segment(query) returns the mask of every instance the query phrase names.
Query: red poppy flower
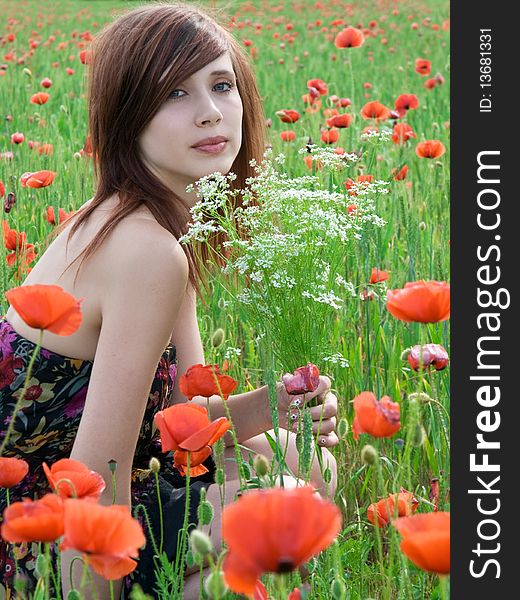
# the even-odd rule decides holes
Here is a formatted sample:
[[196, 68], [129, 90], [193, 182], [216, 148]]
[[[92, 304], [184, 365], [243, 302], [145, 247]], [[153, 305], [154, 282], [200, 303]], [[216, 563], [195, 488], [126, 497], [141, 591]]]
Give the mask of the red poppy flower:
[[257, 579], [265, 572], [286, 573], [292, 571], [329, 546], [340, 531], [342, 520], [338, 507], [316, 495], [310, 486], [292, 489], [274, 488], [250, 491], [234, 503], [225, 507], [222, 514], [222, 537], [225, 541], [229, 550], [223, 564], [225, 581], [232, 591], [237, 593], [254, 594]]
[[326, 130], [321, 133], [321, 138], [320, 136], [321, 141], [327, 144], [331, 144], [336, 143], [339, 139], [339, 131], [336, 129], [329, 129], [331, 130]]
[[52, 85], [52, 81], [50, 78], [46, 77], [40, 81], [40, 85], [45, 88], [50, 88]]
[[328, 127], [345, 128], [349, 127], [353, 119], [352, 115], [346, 114], [342, 114], [338, 115], [335, 115], [327, 119], [326, 122]]
[[357, 441], [360, 433], [367, 433], [375, 437], [390, 437], [400, 430], [400, 405], [394, 402], [386, 395], [378, 402], [372, 392], [363, 392], [354, 399], [354, 405], [355, 417], [352, 426], [354, 437]]
[[[79, 461], [68, 459], [61, 459], [52, 465], [50, 469], [44, 461], [42, 465], [48, 481], [52, 490], [56, 492], [62, 498], [74, 497], [92, 500], [97, 502], [106, 486], [105, 482], [100, 474], [91, 470], [85, 465]], [[74, 490], [68, 482], [69, 481], [73, 484]]]
[[403, 517], [411, 515], [417, 508], [419, 504], [412, 493], [402, 489], [400, 493], [391, 495], [390, 496], [370, 505], [367, 510], [367, 516], [369, 521], [373, 524], [377, 521], [379, 527], [384, 527], [397, 517]]
[[72, 335], [81, 325], [82, 317], [80, 306], [82, 299], [78, 300], [63, 290], [60, 286], [36, 284], [34, 285], [25, 285], [9, 290], [6, 294], [6, 298], [27, 325], [34, 328], [48, 330], [58, 335]]
[[392, 169], [392, 174], [394, 175], [393, 179], [396, 181], [400, 181], [405, 179], [407, 175], [408, 170], [408, 166], [404, 164], [402, 168], [398, 170], [395, 168]]
[[415, 565], [424, 570], [446, 576], [450, 571], [450, 512], [433, 512], [398, 518], [391, 523], [402, 535], [401, 550]]
[[4, 184], [1, 179], [0, 182], [0, 199], [2, 199], [4, 197], [5, 193], [5, 188]]
[[393, 128], [393, 133], [391, 137], [394, 144], [398, 144], [402, 145], [409, 139], [417, 137], [413, 130], [411, 126], [405, 123], [396, 123]]
[[416, 154], [421, 158], [427, 158], [432, 159], [437, 158], [441, 156], [445, 153], [445, 147], [440, 141], [436, 140], [426, 140], [417, 144], [416, 149]]
[[389, 276], [388, 272], [381, 270], [377, 268], [373, 268], [371, 272], [370, 281], [371, 284], [375, 284], [386, 280], [390, 277]]
[[43, 155], [44, 154], [49, 156], [53, 154], [54, 151], [53, 144], [49, 143], [44, 143], [39, 146], [37, 150], [39, 155]]
[[90, 64], [92, 61], [92, 52], [88, 50], [81, 50], [79, 54], [80, 60], [82, 64]]
[[390, 115], [390, 110], [384, 105], [377, 101], [372, 101], [365, 104], [361, 110], [360, 115], [365, 119], [375, 119], [377, 122], [388, 119]]
[[318, 91], [319, 95], [326, 95], [328, 92], [328, 87], [326, 83], [320, 79], [312, 79], [307, 81], [307, 88], [313, 88]]
[[23, 141], [25, 140], [25, 137], [23, 133], [18, 132], [11, 134], [11, 142], [15, 144], [19, 144], [24, 142]]
[[285, 142], [290, 142], [295, 140], [296, 136], [294, 131], [282, 131], [280, 134], [280, 138]]
[[44, 92], [37, 92], [31, 96], [30, 101], [31, 103], [39, 105], [43, 105], [44, 104], [49, 100], [50, 96], [48, 93]]
[[386, 307], [393, 316], [405, 322], [411, 322], [432, 323], [446, 320], [450, 318], [450, 283], [433, 281], [406, 282], [404, 289], [388, 290]]
[[[46, 219], [51, 225], [56, 225], [56, 219], [54, 209], [51, 205], [46, 208]], [[60, 224], [66, 220], [71, 216], [74, 215], [76, 211], [72, 211], [68, 213], [60, 207], [58, 210], [58, 221]]]
[[35, 173], [28, 172], [24, 173], [20, 178], [20, 182], [23, 187], [39, 188], [46, 187], [52, 184], [55, 178], [56, 173], [51, 171], [45, 170], [34, 172]]
[[352, 48], [359, 47], [363, 45], [365, 40], [365, 37], [362, 31], [353, 27], [348, 27], [339, 33], [338, 33], [334, 41], [335, 46], [338, 48]]
[[417, 96], [413, 94], [401, 94], [396, 100], [394, 105], [396, 110], [400, 111], [402, 110], [407, 111], [411, 109], [415, 109], [419, 107], [419, 102]]
[[179, 380], [179, 390], [190, 400], [195, 396], [200, 396], [209, 397], [213, 395], [219, 395], [226, 401], [239, 383], [228, 375], [221, 375], [220, 370], [218, 365], [207, 365], [197, 364], [188, 368], [186, 372]]
[[423, 345], [414, 345], [407, 357], [408, 362], [413, 370], [418, 371], [420, 367], [422, 363], [422, 370], [425, 370], [431, 366], [433, 366], [437, 371], [445, 369], [449, 361], [449, 357], [447, 352], [442, 345], [436, 344], [427, 344]]
[[19, 484], [23, 478], [28, 474], [29, 466], [25, 460], [12, 457], [0, 457], [0, 487], [9, 488]]
[[177, 404], [157, 413], [153, 419], [160, 432], [161, 442], [163, 452], [174, 450], [174, 464], [181, 474], [185, 475], [187, 470], [188, 452], [190, 456], [190, 476], [197, 476], [207, 472], [207, 468], [201, 464], [211, 453], [211, 447], [232, 425], [224, 416], [210, 423], [208, 416], [208, 411], [203, 407], [193, 404]]
[[118, 579], [132, 572], [138, 564], [133, 558], [138, 558], [139, 550], [146, 541], [141, 525], [131, 515], [127, 506], [121, 506], [117, 505], [105, 506], [79, 499], [69, 499], [64, 502], [64, 509], [65, 536], [59, 547], [61, 551], [72, 549], [84, 553], [84, 560], [97, 573], [106, 579]]
[[44, 542], [52, 542], [59, 538], [64, 532], [64, 525], [63, 502], [56, 494], [48, 494], [36, 501], [25, 498], [20, 502], [15, 502], [5, 509], [3, 516], [3, 523], [1, 527], [1, 535], [4, 540], [15, 543], [39, 541]]
[[416, 59], [415, 64], [415, 71], [420, 74], [420, 75], [425, 76], [429, 75], [431, 71], [431, 61], [424, 59]]
[[307, 363], [307, 365], [297, 368], [292, 375], [290, 373], [286, 373], [282, 378], [286, 390], [288, 394], [293, 395], [303, 394], [308, 392], [312, 392], [316, 390], [320, 381], [320, 374], [318, 369], [313, 363]]
[[276, 115], [280, 118], [282, 122], [287, 123], [294, 123], [298, 121], [301, 115], [295, 110], [289, 109], [284, 109], [276, 112]]

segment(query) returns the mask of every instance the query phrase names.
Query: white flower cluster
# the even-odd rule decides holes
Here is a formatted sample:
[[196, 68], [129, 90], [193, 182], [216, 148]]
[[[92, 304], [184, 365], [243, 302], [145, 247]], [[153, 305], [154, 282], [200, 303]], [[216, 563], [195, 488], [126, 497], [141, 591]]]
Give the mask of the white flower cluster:
[[355, 153], [351, 153], [337, 154], [332, 147], [320, 147], [313, 144], [309, 144], [298, 151], [299, 154], [304, 154], [311, 157], [312, 161], [321, 163], [322, 166], [333, 170], [341, 170], [353, 163], [358, 161], [360, 157]]
[[391, 129], [387, 128], [383, 128], [379, 130], [374, 129], [370, 129], [366, 132], [361, 134], [360, 139], [364, 141], [385, 142], [390, 140], [393, 133]]
[[[342, 308], [347, 298], [356, 296], [354, 285], [339, 274], [344, 268], [344, 257], [371, 228], [386, 224], [376, 213], [374, 196], [388, 192], [387, 182], [377, 181], [366, 184], [354, 184], [355, 197], [349, 196], [344, 189], [326, 189], [320, 178], [313, 175], [291, 177], [278, 167], [286, 162], [283, 154], [272, 159], [272, 151], [268, 150], [261, 165], [251, 160], [256, 175], [247, 179], [245, 190], [233, 190], [235, 175], [215, 173], [196, 182], [198, 202], [192, 209], [193, 223], [181, 241], [208, 239], [215, 231], [225, 232], [227, 239], [222, 243], [227, 255], [223, 273], [239, 273], [245, 283], [236, 300], [248, 305], [248, 310], [256, 316], [260, 330], [268, 327], [274, 337], [277, 330], [294, 331], [300, 340], [319, 339], [322, 333], [319, 323], [334, 311]], [[337, 155], [329, 148], [310, 147], [313, 160], [321, 160], [324, 167], [334, 169], [359, 160], [357, 155]], [[302, 313], [316, 317], [301, 320]], [[356, 211], [348, 210], [351, 203], [356, 205]], [[288, 305], [295, 313], [287, 314]], [[240, 193], [241, 202], [236, 201]]]
[[224, 359], [228, 359], [228, 360], [235, 356], [240, 356], [241, 354], [241, 350], [240, 348], [228, 347], [224, 356]]
[[341, 368], [346, 368], [350, 366], [349, 360], [345, 358], [342, 354], [338, 352], [330, 356], [325, 357], [324, 356], [322, 360], [325, 362], [329, 362], [334, 364], [338, 364]]

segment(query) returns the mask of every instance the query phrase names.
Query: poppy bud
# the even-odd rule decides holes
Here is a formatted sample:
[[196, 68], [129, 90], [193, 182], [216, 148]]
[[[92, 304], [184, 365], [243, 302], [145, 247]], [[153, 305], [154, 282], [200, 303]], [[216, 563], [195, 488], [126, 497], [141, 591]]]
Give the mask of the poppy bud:
[[426, 225], [424, 221], [421, 221], [419, 224], [419, 228], [422, 232], [423, 231], [426, 229]]
[[336, 577], [333, 581], [331, 585], [331, 597], [335, 600], [344, 600], [346, 597], [346, 586], [342, 579]]
[[223, 344], [225, 337], [225, 333], [223, 329], [221, 328], [217, 328], [214, 332], [211, 339], [212, 347], [217, 348]]
[[339, 438], [340, 439], [344, 439], [346, 436], [349, 430], [349, 424], [346, 418], [341, 418], [338, 424], [337, 429], [337, 434]]
[[268, 473], [269, 469], [269, 461], [265, 456], [261, 454], [257, 454], [254, 458], [253, 464], [255, 471], [259, 477], [263, 477]]
[[420, 424], [416, 424], [412, 435], [411, 442], [414, 447], [419, 447], [423, 445], [425, 441], [426, 437], [426, 433], [423, 426]]
[[371, 445], [367, 444], [362, 448], [361, 453], [361, 460], [366, 464], [372, 465], [376, 463], [378, 459], [378, 453], [376, 449]]
[[412, 393], [408, 395], [408, 400], [411, 402], [417, 402], [421, 404], [427, 404], [433, 400], [426, 393], [422, 392], [418, 392], [420, 393]]
[[198, 507], [197, 514], [198, 520], [201, 525], [208, 525], [212, 522], [214, 515], [214, 510], [213, 506], [204, 496], [204, 501], [201, 496], [201, 500]]
[[214, 549], [212, 542], [208, 535], [197, 529], [193, 529], [190, 535], [190, 544], [193, 552], [203, 557], [207, 555], [212, 553]]
[[67, 595], [67, 600], [81, 600], [81, 596], [78, 590], [74, 589], [70, 589]]
[[211, 573], [204, 581], [204, 590], [210, 599], [219, 599], [223, 597], [227, 589], [224, 579], [224, 575], [222, 571], [216, 571]]
[[32, 77], [32, 73], [30, 69], [26, 67], [23, 69], [23, 73], [29, 77]]
[[155, 457], [151, 457], [150, 461], [149, 462], [149, 469], [154, 473], [159, 473], [161, 468], [161, 464], [159, 460]]
[[35, 575], [39, 578], [45, 578], [49, 571], [49, 565], [47, 557], [45, 554], [38, 554], [36, 561], [36, 571]]
[[219, 468], [218, 468], [215, 473], [215, 483], [218, 485], [223, 485], [224, 483], [225, 478], [223, 469]]

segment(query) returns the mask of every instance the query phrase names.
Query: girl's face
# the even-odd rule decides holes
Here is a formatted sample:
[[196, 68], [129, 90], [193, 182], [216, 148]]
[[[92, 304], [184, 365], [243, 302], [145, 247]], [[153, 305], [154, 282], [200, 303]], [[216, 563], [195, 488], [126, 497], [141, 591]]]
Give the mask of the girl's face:
[[216, 171], [226, 174], [230, 169], [240, 149], [242, 141], [242, 122], [243, 106], [238, 92], [230, 55], [228, 51], [194, 74], [177, 87], [148, 124], [138, 139], [141, 156], [147, 166], [166, 185], [191, 205], [196, 201], [193, 195], [185, 192], [186, 186], [200, 178]]

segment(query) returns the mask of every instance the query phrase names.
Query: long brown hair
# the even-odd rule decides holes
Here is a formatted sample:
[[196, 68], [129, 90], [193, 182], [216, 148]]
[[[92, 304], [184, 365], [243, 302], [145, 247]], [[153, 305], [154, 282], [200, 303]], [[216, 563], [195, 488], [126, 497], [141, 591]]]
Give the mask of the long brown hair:
[[[98, 234], [64, 272], [83, 256], [74, 283], [85, 260], [95, 252], [118, 223], [141, 205], [146, 205], [159, 224], [178, 238], [185, 232], [190, 215], [180, 198], [163, 184], [140, 160], [137, 138], [176, 86], [229, 50], [237, 79], [237, 86], [243, 103], [242, 146], [230, 170], [238, 176], [233, 187], [244, 188], [246, 178], [254, 175], [249, 160], [261, 161], [265, 146], [265, 118], [253, 71], [247, 56], [234, 38], [206, 12], [191, 5], [161, 2], [140, 7], [119, 17], [100, 32], [92, 43], [89, 65], [88, 96], [89, 134], [97, 186], [93, 201], [73, 216], [74, 222], [68, 235], [67, 242], [100, 204], [115, 193], [119, 194], [119, 202]], [[211, 240], [210, 246], [181, 245], [189, 261], [189, 279], [197, 293], [201, 297], [200, 281], [205, 285], [203, 270], [211, 257], [219, 265], [223, 262], [214, 251], [222, 241], [221, 233]], [[55, 229], [52, 235], [56, 235], [68, 224], [68, 220]]]

